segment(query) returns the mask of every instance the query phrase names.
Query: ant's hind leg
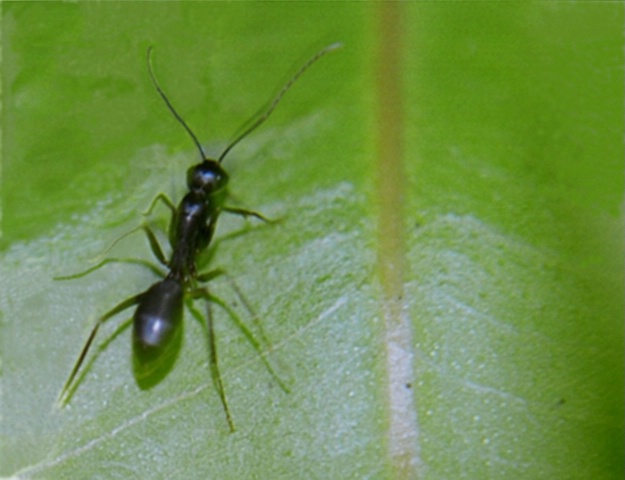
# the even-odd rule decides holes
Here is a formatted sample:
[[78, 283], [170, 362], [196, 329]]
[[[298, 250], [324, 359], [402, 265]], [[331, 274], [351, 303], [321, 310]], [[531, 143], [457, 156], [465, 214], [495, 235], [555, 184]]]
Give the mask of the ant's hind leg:
[[[229, 316], [258, 355], [267, 370], [285, 393], [289, 393], [289, 389], [276, 372], [267, 358], [267, 352], [264, 351], [261, 344], [246, 324], [242, 320], [238, 314], [225, 302], [220, 298], [209, 293], [207, 289], [200, 288], [191, 292], [191, 297], [196, 298], [201, 297], [220, 306]], [[213, 274], [213, 277], [226, 274], [221, 270], [214, 270], [202, 276]], [[243, 297], [239, 296], [247, 310], [249, 307], [249, 302]], [[261, 328], [261, 333], [264, 342], [266, 339]], [[237, 290], [238, 296], [241, 292]], [[254, 315], [253, 310], [250, 314]]]
[[[218, 268], [198, 275], [197, 280], [202, 283], [210, 281], [220, 276], [225, 277], [230, 286], [250, 316], [256, 328], [260, 335], [262, 341], [269, 350], [271, 350], [272, 346], [264, 331], [264, 329], [258, 315], [253, 308], [251, 304], [231, 276], [224, 270]], [[279, 382], [281, 386], [287, 391], [288, 391], [281, 382]]]
[[136, 304], [140, 301], [142, 294], [140, 294], [129, 298], [120, 303], [106, 313], [98, 319], [82, 349], [80, 354], [57, 400], [57, 401], [60, 406], [64, 406], [67, 402], [71, 393], [70, 389], [77, 374], [101, 325], [107, 320], [118, 313], [119, 313]]
[[[206, 289], [195, 292], [207, 300], [207, 309], [206, 324], [209, 347], [210, 365], [212, 379], [221, 401], [228, 424], [232, 433], [235, 429], [227, 402], [224, 388], [219, 368], [214, 328], [213, 323], [213, 318], [211, 304], [211, 296]], [[189, 305], [189, 309], [194, 317], [201, 323], [203, 323], [202, 314], [191, 305]]]
[[253, 308], [251, 304], [238, 286], [234, 280], [228, 273], [224, 271], [219, 274], [224, 276], [228, 282], [230, 286], [237, 296], [250, 316], [266, 347], [271, 351], [271, 343], [268, 339], [265, 333], [260, 320], [257, 314]]

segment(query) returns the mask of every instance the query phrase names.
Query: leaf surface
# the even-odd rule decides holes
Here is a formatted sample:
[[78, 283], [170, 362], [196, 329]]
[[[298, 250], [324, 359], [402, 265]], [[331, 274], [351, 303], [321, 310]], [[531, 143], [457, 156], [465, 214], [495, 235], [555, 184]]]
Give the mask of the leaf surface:
[[[0, 475], [19, 478], [531, 478], [619, 479], [623, 471], [623, 113], [622, 4], [427, 2], [396, 4], [312, 3], [112, 3], [3, 3], [2, 255], [0, 281], [2, 396]], [[148, 46], [154, 46], [154, 68], [163, 88], [210, 153], [216, 155], [312, 53], [335, 40], [346, 44], [305, 73], [269, 120], [226, 158], [234, 204], [281, 220], [269, 225], [223, 216], [206, 268], [225, 268], [254, 308], [271, 343], [264, 354], [291, 391], [284, 393], [227, 314], [215, 307], [217, 343], [224, 384], [237, 431], [231, 434], [209, 372], [206, 332], [187, 311], [180, 357], [167, 377], [150, 390], [141, 390], [133, 378], [128, 311], [104, 324], [67, 408], [55, 408], [56, 398], [96, 317], [158, 280], [150, 270], [136, 265], [111, 264], [78, 280], [54, 281], [52, 277], [84, 270], [116, 238], [142, 222], [141, 214], [159, 191], [181, 199], [186, 169], [198, 160], [191, 141], [167, 111], [149, 81], [144, 60]], [[108, 256], [152, 260], [146, 241], [137, 233], [117, 243]], [[259, 334], [225, 278], [209, 285]], [[399, 155], [383, 157], [383, 130], [398, 125]], [[408, 345], [397, 358], [390, 327], [396, 322], [407, 328]], [[399, 72], [394, 106], [380, 81], [390, 70]], [[401, 51], [392, 70], [381, 53], [389, 40]], [[159, 207], [149, 221], [164, 231], [168, 213]], [[399, 8], [392, 26], [383, 24], [387, 8]], [[396, 169], [382, 189], [387, 161]], [[399, 104], [398, 117], [381, 115]], [[397, 442], [402, 427], [408, 442]], [[408, 371], [409, 381], [393, 383]]]

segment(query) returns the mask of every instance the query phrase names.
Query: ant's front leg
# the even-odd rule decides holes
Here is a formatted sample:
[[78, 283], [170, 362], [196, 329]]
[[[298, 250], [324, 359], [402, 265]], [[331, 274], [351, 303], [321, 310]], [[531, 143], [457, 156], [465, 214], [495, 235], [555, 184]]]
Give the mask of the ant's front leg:
[[171, 216], [169, 226], [170, 224], [168, 235], [171, 246], [174, 244], [175, 236], [175, 226], [177, 223], [177, 210], [175, 205], [169, 197], [165, 194], [161, 192], [153, 199], [148, 208], [145, 212], [141, 212], [143, 216], [149, 216], [152, 212], [156, 205], [159, 201], [162, 203], [170, 210]]
[[150, 226], [145, 224], [140, 227], [144, 230], [147, 237], [152, 251], [155, 256], [158, 260], [163, 266], [168, 267], [168, 263], [166, 258], [156, 236]]
[[149, 216], [152, 212], [155, 207], [157, 202], [161, 201], [166, 207], [168, 207], [172, 215], [172, 220], [176, 213], [176, 208], [174, 204], [168, 196], [163, 193], [159, 193], [152, 201], [150, 205], [146, 211], [141, 213], [144, 216]]
[[266, 217], [262, 214], [258, 212], [251, 210], [240, 208], [224, 206], [222, 208], [225, 212], [245, 217], [252, 216], [258, 219], [267, 223], [274, 223], [277, 221]]

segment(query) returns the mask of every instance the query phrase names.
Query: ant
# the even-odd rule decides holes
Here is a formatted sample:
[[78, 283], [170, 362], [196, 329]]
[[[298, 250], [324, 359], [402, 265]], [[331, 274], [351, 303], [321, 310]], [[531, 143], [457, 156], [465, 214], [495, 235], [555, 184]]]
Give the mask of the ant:
[[[221, 300], [199, 285], [226, 273], [221, 268], [199, 274], [196, 265], [196, 259], [211, 243], [219, 216], [223, 212], [247, 217], [252, 216], [264, 221], [270, 221], [258, 212], [224, 205], [227, 195], [228, 175], [221, 165], [228, 153], [242, 140], [264, 123], [293, 84], [309, 67], [326, 54], [340, 47], [338, 42], [324, 48], [309, 59], [280, 90], [265, 112], [231, 142], [216, 159], [209, 158], [194, 133], [175, 109], [156, 79], [152, 66], [152, 46], [147, 49], [147, 68], [153, 85], [169, 110], [190, 136], [201, 156], [201, 162], [189, 168], [187, 172], [187, 186], [189, 190], [177, 206], [164, 194], [157, 194], [145, 215], [149, 214], [159, 200], [172, 211], [168, 237], [172, 251], [170, 258], [166, 258], [152, 229], [146, 224], [136, 228], [144, 230], [153, 253], [159, 262], [168, 269], [168, 273], [142, 293], [126, 299], [108, 311], [97, 320], [59, 396], [58, 402], [62, 405], [68, 403], [74, 381], [100, 327], [108, 319], [133, 306], [137, 305], [133, 318], [133, 348], [135, 361], [146, 373], [163, 370], [162, 364], [169, 355], [169, 368], [176, 356], [171, 354], [180, 343], [184, 301], [186, 296], [192, 300], [203, 299], [207, 302], [207, 329], [209, 340], [211, 373], [223, 407], [230, 430], [235, 431], [218, 367], [216, 346], [210, 304], [216, 303], [227, 311], [256, 350], [260, 352], [260, 345], [231, 309]], [[58, 278], [63, 279], [76, 278], [87, 274], [104, 265], [106, 260], [82, 273]], [[232, 286], [246, 308], [252, 313], [249, 305], [232, 281]], [[202, 320], [201, 314], [189, 304], [189, 309], [196, 318]], [[261, 354], [263, 361], [271, 373], [275, 376], [269, 364]], [[278, 379], [282, 389], [287, 390]]]

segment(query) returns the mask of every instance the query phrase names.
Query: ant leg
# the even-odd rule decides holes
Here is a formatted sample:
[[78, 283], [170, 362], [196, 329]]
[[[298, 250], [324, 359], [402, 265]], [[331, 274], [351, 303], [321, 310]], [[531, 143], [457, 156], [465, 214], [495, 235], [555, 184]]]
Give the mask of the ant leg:
[[163, 203], [170, 211], [171, 216], [169, 226], [170, 224], [169, 238], [170, 244], [173, 245], [175, 241], [175, 233], [171, 230], [172, 226], [177, 225], [177, 210], [175, 205], [172, 201], [167, 195], [163, 193], [159, 193], [152, 201], [150, 205], [146, 211], [141, 213], [144, 216], [149, 216], [152, 212], [159, 201]]
[[[234, 433], [235, 429], [232, 419], [227, 401], [218, 363], [218, 358], [215, 337], [211, 304], [211, 296], [206, 289], [197, 292], [207, 300], [207, 312], [206, 323], [209, 346], [211, 375], [221, 401], [230, 430]], [[201, 323], [204, 322], [200, 313], [190, 304], [189, 309], [194, 317]]]
[[140, 227], [144, 230], [147, 237], [152, 251], [155, 256], [158, 260], [163, 266], [168, 267], [168, 263], [160, 245], [156, 236], [150, 226], [145, 224]]
[[162, 272], [160, 272], [156, 266], [146, 260], [130, 258], [108, 258], [84, 271], [73, 274], [53, 277], [53, 280], [70, 280], [80, 278], [87, 275], [109, 263], [125, 263], [142, 265], [149, 269], [158, 276], [163, 276]]
[[[120, 241], [136, 232], [142, 228], [141, 226], [137, 226], [131, 230], [119, 236], [115, 239], [106, 247], [104, 251], [95, 257], [92, 261], [95, 262], [102, 258], [106, 256], [106, 254], [116, 246]], [[90, 267], [85, 273], [80, 275], [81, 276], [85, 274], [95, 270], [100, 267]], [[76, 274], [67, 277], [76, 277], [80, 274]], [[100, 261], [98, 265], [101, 264], [105, 264], [106, 262]], [[57, 278], [62, 278], [61, 276]]]
[[[190, 292], [193, 297], [201, 297], [220, 306], [230, 317], [259, 356], [265, 367], [285, 393], [289, 393], [289, 389], [277, 374], [267, 359], [267, 353], [263, 349], [260, 343], [241, 319], [239, 315], [220, 298], [211, 294], [204, 288]], [[223, 275], [224, 271], [216, 270], [201, 276], [213, 274], [215, 276]]]
[[109, 244], [109, 246], [99, 255], [93, 260], [96, 260], [105, 256], [111, 249], [117, 245], [117, 243], [133, 234], [134, 233], [141, 229], [141, 226], [138, 226], [119, 236]]
[[222, 209], [225, 212], [232, 214], [239, 215], [245, 217], [252, 216], [258, 219], [267, 223], [275, 223], [277, 220], [270, 219], [258, 212], [251, 210], [240, 208], [224, 206]]
[[[73, 274], [53, 277], [54, 280], [69, 280], [83, 277], [101, 268], [108, 263], [134, 263], [146, 266], [158, 275], [162, 276], [161, 272], [150, 263], [144, 260], [137, 259], [117, 258], [109, 258], [101, 261], [95, 265], [83, 271]], [[117, 238], [105, 251], [101, 256], [105, 255], [118, 241], [141, 229], [146, 235], [153, 253], [160, 263], [166, 267], [168, 266], [166, 258], [154, 233], [150, 227], [146, 224], [139, 226]]]
[[[150, 226], [145, 223], [134, 228], [128, 232], [115, 239], [100, 256], [101, 257], [107, 254], [118, 242], [139, 230], [143, 230], [149, 241], [152, 252], [162, 265], [168, 266], [166, 258], [154, 233]], [[160, 201], [170, 209], [172, 217], [172, 225], [175, 222], [176, 210], [175, 206], [171, 200], [163, 193], [159, 193], [152, 201], [147, 211], [141, 213], [145, 216], [150, 215], [157, 202]]]
[[163, 193], [159, 193], [152, 201], [150, 205], [146, 211], [141, 213], [144, 216], [149, 216], [152, 212], [155, 207], [157, 202], [160, 201], [166, 206], [168, 207], [171, 212], [172, 216], [174, 216], [176, 211], [176, 207], [169, 197]]
[[[143, 224], [125, 233], [118, 237], [106, 248], [104, 252], [97, 256], [96, 259], [104, 257], [118, 242], [139, 230], [143, 230], [147, 237], [152, 251], [155, 256], [161, 264], [167, 267], [168, 265], [166, 258], [154, 233], [148, 225]], [[54, 280], [69, 280], [83, 277], [99, 269], [105, 265], [112, 262], [131, 263], [136, 263], [145, 265], [160, 276], [160, 272], [147, 262], [140, 260], [136, 260], [115, 258], [103, 259], [95, 265], [83, 271], [73, 274], [53, 277]]]
[[271, 343], [268, 339], [265, 333], [259, 318], [252, 306], [234, 280], [227, 272], [221, 269], [216, 269], [200, 274], [196, 277], [199, 282], [208, 282], [220, 276], [224, 276], [250, 316], [268, 350], [272, 349]]
[[203, 273], [199, 274], [196, 278], [198, 281], [203, 283], [208, 282], [218, 277], [224, 275], [228, 276], [227, 275], [225, 271], [221, 269], [216, 269]]
[[143, 294], [140, 294], [129, 298], [120, 303], [100, 317], [93, 328], [76, 362], [75, 363], [70, 375], [58, 397], [57, 401], [60, 406], [64, 406], [67, 402], [71, 393], [70, 388], [84, 360], [101, 324], [113, 316], [134, 305], [139, 302]]
[[259, 318], [252, 306], [236, 283], [232, 277], [225, 272], [222, 272], [226, 279], [246, 310], [247, 310], [263, 341], [268, 349], [271, 350], [272, 347], [265, 333]]

